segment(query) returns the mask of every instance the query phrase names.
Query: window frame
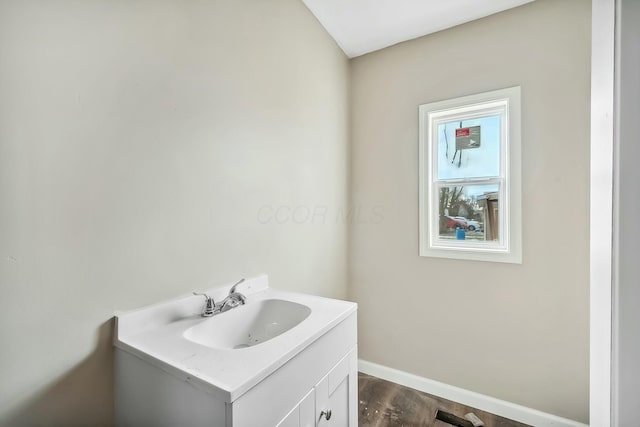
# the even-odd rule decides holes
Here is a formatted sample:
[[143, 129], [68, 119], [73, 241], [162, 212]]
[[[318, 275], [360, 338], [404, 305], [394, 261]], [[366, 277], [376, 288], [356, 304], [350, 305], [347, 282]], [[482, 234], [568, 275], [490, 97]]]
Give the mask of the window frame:
[[[419, 156], [420, 180], [419, 184], [420, 248], [420, 256], [511, 263], [522, 263], [521, 176], [521, 171], [520, 86], [419, 105]], [[439, 125], [452, 122], [488, 117], [501, 115], [500, 136], [500, 172], [498, 176], [466, 178], [438, 179], [438, 145], [437, 134]], [[456, 186], [486, 184], [497, 183], [499, 190], [498, 202], [499, 222], [498, 241], [447, 240], [440, 238], [439, 224], [440, 220], [439, 204], [440, 188]]]

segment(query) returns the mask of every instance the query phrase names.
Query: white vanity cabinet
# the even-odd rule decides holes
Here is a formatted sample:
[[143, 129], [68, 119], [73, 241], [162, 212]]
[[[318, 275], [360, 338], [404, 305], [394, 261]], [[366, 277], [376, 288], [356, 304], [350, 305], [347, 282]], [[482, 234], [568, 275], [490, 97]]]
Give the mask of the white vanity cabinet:
[[[357, 305], [348, 302], [271, 290], [266, 285], [266, 279], [260, 278], [249, 283], [259, 289], [246, 298], [257, 304], [262, 300], [278, 299], [292, 301], [310, 308], [311, 314], [297, 326], [266, 342], [247, 348], [222, 349], [203, 346], [185, 339], [185, 330], [200, 322], [215, 322], [182, 315], [194, 310], [182, 302], [162, 305], [117, 316], [115, 364], [115, 391], [116, 423], [117, 427], [322, 427], [357, 427]], [[166, 311], [168, 320], [153, 324]]]
[[316, 385], [282, 421], [278, 423], [276, 427], [312, 427], [321, 426], [342, 427], [357, 426], [357, 357], [355, 349], [350, 352], [319, 381]]
[[316, 417], [319, 421], [318, 426], [326, 426], [344, 427], [357, 425], [357, 404], [352, 407], [350, 403], [357, 400], [357, 358], [355, 351], [351, 352], [322, 379], [319, 384], [315, 387]]
[[[353, 314], [315, 342], [302, 352], [231, 404], [231, 422], [228, 426], [237, 427], [300, 426], [357, 427], [357, 362], [356, 337], [356, 315]], [[320, 416], [324, 412], [331, 411], [330, 419], [326, 420], [326, 415]]]

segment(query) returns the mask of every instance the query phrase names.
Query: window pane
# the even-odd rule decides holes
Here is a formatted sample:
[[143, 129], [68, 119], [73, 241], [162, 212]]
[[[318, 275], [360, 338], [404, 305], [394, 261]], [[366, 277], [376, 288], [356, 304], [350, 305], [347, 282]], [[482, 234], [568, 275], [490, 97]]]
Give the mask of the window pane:
[[452, 122], [440, 123], [437, 127], [437, 180], [488, 177], [496, 177], [500, 176], [501, 122], [501, 115], [491, 116]]
[[456, 186], [443, 185], [439, 187], [439, 239], [450, 240], [493, 241], [499, 241], [499, 202], [500, 184], [477, 185]]

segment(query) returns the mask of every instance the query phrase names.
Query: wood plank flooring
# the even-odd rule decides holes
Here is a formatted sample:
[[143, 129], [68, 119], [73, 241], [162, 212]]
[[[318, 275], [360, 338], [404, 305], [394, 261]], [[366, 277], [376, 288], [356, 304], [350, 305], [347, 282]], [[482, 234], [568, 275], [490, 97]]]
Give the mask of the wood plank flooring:
[[[359, 385], [359, 426], [368, 427], [411, 427], [415, 426], [434, 427], [449, 427], [454, 426], [473, 427], [471, 423], [464, 424], [464, 420], [459, 424], [452, 424], [435, 419], [438, 409], [461, 419], [468, 413], [472, 412], [484, 423], [484, 427], [532, 427], [521, 423], [447, 400], [365, 374], [359, 373], [358, 381]], [[439, 418], [446, 418], [441, 415]]]

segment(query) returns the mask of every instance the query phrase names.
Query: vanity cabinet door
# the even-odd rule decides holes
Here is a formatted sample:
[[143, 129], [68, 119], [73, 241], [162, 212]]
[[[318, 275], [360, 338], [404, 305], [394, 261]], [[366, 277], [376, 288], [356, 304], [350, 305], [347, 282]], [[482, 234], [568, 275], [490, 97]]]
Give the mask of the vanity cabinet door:
[[357, 362], [355, 349], [346, 356], [316, 385], [315, 392], [316, 413], [317, 427], [357, 427]]
[[300, 419], [299, 427], [314, 427], [316, 419], [315, 416], [315, 388], [303, 400], [299, 405]]
[[281, 422], [277, 424], [277, 427], [314, 427], [315, 421], [315, 389], [309, 392], [302, 400]]
[[296, 406], [283, 420], [278, 423], [276, 427], [299, 427], [300, 423], [300, 413], [299, 406]]

